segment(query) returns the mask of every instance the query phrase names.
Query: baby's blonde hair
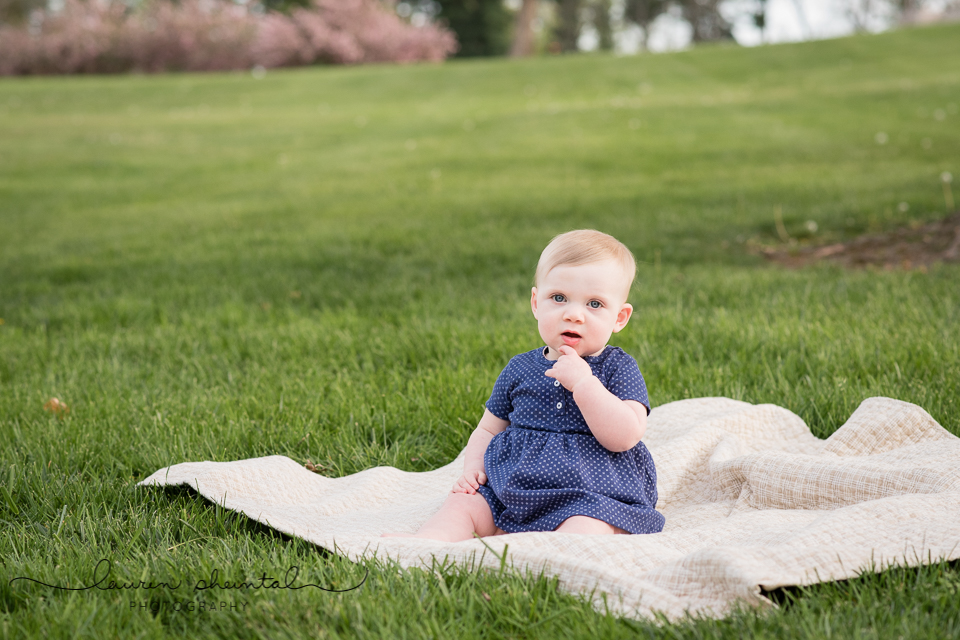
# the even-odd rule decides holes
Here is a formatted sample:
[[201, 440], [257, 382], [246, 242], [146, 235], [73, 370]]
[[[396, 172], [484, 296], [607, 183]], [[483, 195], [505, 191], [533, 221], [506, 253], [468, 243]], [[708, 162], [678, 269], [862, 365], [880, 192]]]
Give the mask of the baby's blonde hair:
[[622, 267], [625, 284], [624, 296], [626, 296], [630, 289], [636, 272], [636, 265], [634, 257], [628, 248], [610, 235], [590, 229], [567, 232], [554, 237], [542, 252], [535, 274], [535, 285], [538, 286], [542, 279], [554, 268], [562, 265], [577, 266], [612, 259]]

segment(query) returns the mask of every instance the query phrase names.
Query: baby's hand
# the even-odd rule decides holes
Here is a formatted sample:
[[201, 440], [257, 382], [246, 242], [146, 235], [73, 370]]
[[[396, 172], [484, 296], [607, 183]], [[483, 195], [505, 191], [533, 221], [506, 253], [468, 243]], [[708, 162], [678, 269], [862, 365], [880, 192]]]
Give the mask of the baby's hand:
[[546, 376], [557, 379], [567, 390], [572, 391], [576, 384], [586, 378], [593, 376], [592, 370], [585, 360], [579, 356], [571, 346], [563, 345], [558, 348], [562, 355], [557, 360], [553, 367], [545, 372]]
[[452, 488], [452, 493], [476, 494], [478, 488], [481, 484], [485, 484], [487, 479], [485, 473], [481, 470], [465, 471]]

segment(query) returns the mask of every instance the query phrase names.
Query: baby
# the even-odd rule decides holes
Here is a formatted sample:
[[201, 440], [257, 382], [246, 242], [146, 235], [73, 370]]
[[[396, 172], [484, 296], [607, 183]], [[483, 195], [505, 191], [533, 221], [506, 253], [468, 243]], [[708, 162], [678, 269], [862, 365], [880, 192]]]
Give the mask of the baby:
[[545, 346], [513, 357], [497, 379], [484, 413], [465, 450], [464, 471], [439, 511], [420, 528], [415, 537], [454, 541], [499, 534], [529, 531], [554, 531], [585, 534], [648, 533], [661, 532], [665, 519], [655, 509], [657, 498], [655, 465], [642, 440], [650, 407], [645, 384], [635, 360], [619, 348], [606, 345], [612, 333], [622, 331], [634, 309], [626, 302], [636, 269], [633, 256], [625, 246], [611, 236], [592, 230], [578, 230], [556, 236], [545, 248], [538, 263], [530, 304]]

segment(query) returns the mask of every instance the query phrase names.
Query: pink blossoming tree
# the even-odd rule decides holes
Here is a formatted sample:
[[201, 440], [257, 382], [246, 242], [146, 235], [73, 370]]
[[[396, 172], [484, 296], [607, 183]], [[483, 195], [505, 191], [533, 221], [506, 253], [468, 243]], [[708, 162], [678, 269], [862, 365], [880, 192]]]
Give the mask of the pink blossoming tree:
[[26, 27], [0, 26], [0, 75], [185, 71], [244, 69], [259, 65], [266, 68], [321, 63], [350, 64], [370, 62], [440, 61], [456, 51], [457, 44], [452, 32], [435, 25], [417, 27], [407, 24], [375, 0], [317, 0], [311, 8], [297, 8], [289, 15], [277, 13], [257, 14], [227, 0], [182, 0], [176, 4], [163, 0], [156, 0], [133, 12], [120, 2], [109, 3], [98, 0], [67, 0], [61, 10], [35, 12]]

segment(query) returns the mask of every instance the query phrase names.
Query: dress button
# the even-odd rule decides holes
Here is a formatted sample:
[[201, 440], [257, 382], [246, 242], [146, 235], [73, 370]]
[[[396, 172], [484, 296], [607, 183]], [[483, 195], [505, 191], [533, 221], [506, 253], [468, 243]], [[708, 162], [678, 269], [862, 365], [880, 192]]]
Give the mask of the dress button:
[[560, 384], [559, 380], [555, 380], [554, 385], [555, 386], [560, 386]]
[[556, 405], [557, 410], [558, 409], [561, 409], [563, 405], [563, 403], [562, 402], [558, 402]]

